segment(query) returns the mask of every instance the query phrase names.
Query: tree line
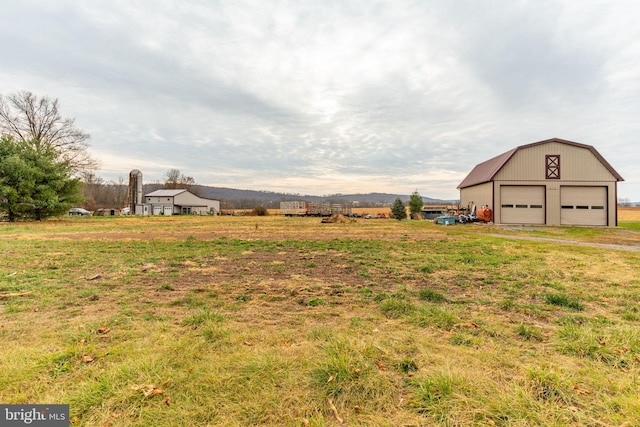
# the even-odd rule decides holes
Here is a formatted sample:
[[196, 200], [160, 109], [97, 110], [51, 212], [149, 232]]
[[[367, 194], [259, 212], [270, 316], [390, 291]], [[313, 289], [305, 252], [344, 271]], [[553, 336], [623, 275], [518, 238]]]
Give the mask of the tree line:
[[[91, 211], [101, 208], [124, 208], [127, 202], [128, 184], [122, 177], [115, 181], [105, 181], [93, 172], [99, 165], [98, 161], [90, 156], [88, 149], [90, 136], [79, 128], [73, 119], [63, 117], [60, 111], [58, 99], [39, 97], [27, 91], [6, 95], [0, 94], [0, 219], [12, 221], [21, 220], [40, 220], [64, 214], [71, 207], [80, 205]], [[193, 177], [184, 175], [177, 169], [171, 169], [165, 174], [164, 181], [144, 185], [147, 192], [162, 188], [174, 189], [183, 188], [199, 196], [207, 197], [206, 187], [198, 186]], [[222, 209], [278, 208], [280, 200], [251, 198], [221, 199]], [[416, 192], [411, 198], [421, 206], [422, 200]], [[343, 199], [331, 198], [331, 202], [342, 203]], [[369, 203], [360, 203], [363, 207]], [[398, 216], [401, 209], [398, 205]]]

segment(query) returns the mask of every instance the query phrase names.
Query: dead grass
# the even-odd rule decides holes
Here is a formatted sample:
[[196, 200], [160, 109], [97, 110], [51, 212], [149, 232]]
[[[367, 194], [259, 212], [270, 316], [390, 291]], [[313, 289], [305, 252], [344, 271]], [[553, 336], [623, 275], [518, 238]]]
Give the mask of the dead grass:
[[618, 207], [618, 221], [640, 221], [640, 207]]
[[[491, 235], [510, 232], [484, 226], [441, 227], [425, 221], [362, 220], [352, 223], [321, 224], [320, 218], [227, 218], [172, 217], [73, 220], [38, 224], [15, 224], [0, 228], [0, 296], [0, 347], [0, 402], [70, 403], [73, 425], [154, 426], [193, 425], [245, 426], [250, 425], [355, 425], [639, 425], [640, 325], [640, 253], [564, 243], [511, 240]], [[552, 229], [554, 237], [573, 241], [607, 241], [637, 244], [640, 236], [618, 229]]]

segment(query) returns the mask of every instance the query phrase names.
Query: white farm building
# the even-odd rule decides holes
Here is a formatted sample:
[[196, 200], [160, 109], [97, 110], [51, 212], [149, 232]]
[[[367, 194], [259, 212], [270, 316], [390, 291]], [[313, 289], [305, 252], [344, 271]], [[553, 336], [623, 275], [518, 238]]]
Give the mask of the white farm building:
[[603, 157], [591, 146], [561, 139], [554, 138], [517, 147], [477, 165], [458, 186], [461, 206], [474, 205], [478, 207], [485, 206], [493, 210], [493, 219], [496, 224], [584, 225], [595, 226], [617, 226], [617, 183], [624, 180]]
[[144, 195], [142, 203], [135, 205], [135, 215], [170, 215], [179, 214], [216, 215], [220, 214], [220, 200], [202, 198], [192, 193], [185, 189], [160, 189]]

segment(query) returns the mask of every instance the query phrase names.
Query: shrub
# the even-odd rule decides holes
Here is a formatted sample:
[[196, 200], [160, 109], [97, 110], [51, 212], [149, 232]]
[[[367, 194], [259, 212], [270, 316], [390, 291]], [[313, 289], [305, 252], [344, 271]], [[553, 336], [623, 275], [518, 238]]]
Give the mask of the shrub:
[[268, 215], [268, 211], [265, 207], [261, 206], [258, 206], [254, 208], [251, 213], [254, 216], [266, 216]]

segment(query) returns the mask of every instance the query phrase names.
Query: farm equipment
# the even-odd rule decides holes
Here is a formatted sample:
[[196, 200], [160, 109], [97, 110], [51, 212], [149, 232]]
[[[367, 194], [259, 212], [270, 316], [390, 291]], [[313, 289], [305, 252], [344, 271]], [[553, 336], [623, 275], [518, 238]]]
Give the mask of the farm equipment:
[[477, 216], [478, 220], [484, 222], [491, 222], [492, 220], [492, 213], [491, 209], [487, 206], [485, 205], [478, 209]]
[[461, 214], [458, 218], [458, 222], [462, 223], [483, 222], [487, 223], [492, 221], [492, 210], [488, 206], [484, 205], [478, 210], [474, 204], [469, 210], [469, 214]]
[[478, 220], [476, 213], [476, 206], [472, 205], [470, 209], [468, 214], [460, 214], [458, 218], [458, 222], [464, 224], [466, 223], [477, 222]]

